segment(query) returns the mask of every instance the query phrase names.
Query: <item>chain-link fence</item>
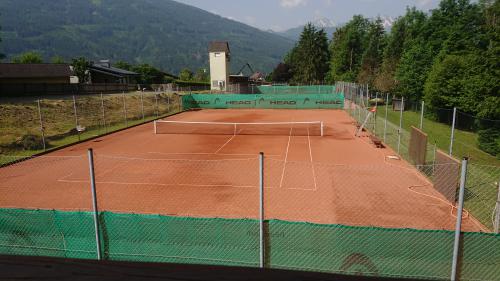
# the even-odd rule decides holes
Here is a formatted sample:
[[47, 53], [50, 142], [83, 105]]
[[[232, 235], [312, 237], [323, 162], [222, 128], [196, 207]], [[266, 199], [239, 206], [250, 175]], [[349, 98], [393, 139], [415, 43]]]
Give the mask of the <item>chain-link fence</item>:
[[[368, 135], [374, 136], [382, 141], [391, 148], [401, 157], [410, 163], [416, 164], [410, 155], [411, 132], [412, 127], [421, 129], [427, 136], [428, 143], [426, 147], [425, 159], [427, 164], [431, 165], [440, 164], [437, 156], [440, 152], [457, 158], [468, 157], [471, 164], [468, 173], [470, 180], [466, 190], [465, 207], [484, 225], [490, 230], [494, 228], [492, 217], [497, 204], [497, 197], [500, 168], [500, 160], [480, 149], [478, 141], [480, 129], [489, 128], [495, 131], [500, 121], [479, 119], [466, 114], [454, 109], [434, 109], [427, 107], [422, 102], [416, 103], [407, 102], [403, 99], [395, 99], [387, 94], [370, 93], [365, 86], [351, 83], [340, 83], [341, 87], [346, 91], [346, 110], [364, 130], [368, 131]], [[453, 197], [457, 193], [453, 189]]]
[[174, 94], [152, 93], [137, 92], [133, 93], [74, 96], [55, 96], [36, 98], [0, 98], [0, 129], [2, 133], [0, 137], [0, 153], [6, 155], [20, 155], [29, 156], [41, 152], [91, 138], [162, 117], [181, 111], [181, 101], [179, 96]]
[[[500, 235], [490, 233], [489, 225], [475, 216], [473, 208], [482, 204], [480, 193], [497, 193], [498, 186], [489, 186], [494, 177], [477, 176], [477, 168], [482, 171], [486, 168], [468, 164], [467, 178], [460, 174], [460, 164], [451, 162], [421, 165], [416, 168], [401, 162], [388, 162], [378, 165], [339, 165], [311, 162], [295, 162], [266, 157], [261, 167], [258, 156], [237, 157], [219, 160], [165, 158], [155, 154], [148, 157], [125, 157], [95, 154], [90, 162], [88, 155], [70, 156], [43, 156], [26, 159], [10, 157], [1, 161], [12, 163], [0, 168], [0, 234], [0, 254], [53, 256], [71, 258], [96, 258], [98, 250], [102, 259], [129, 261], [144, 261], [228, 265], [276, 268], [391, 277], [428, 278], [449, 278], [454, 258], [453, 252], [456, 239], [454, 232], [458, 216], [462, 219], [458, 259], [460, 280], [500, 280], [500, 258], [497, 250], [500, 246]], [[465, 211], [459, 215], [454, 199], [446, 197], [446, 191], [454, 191], [461, 178], [465, 180]], [[95, 186], [97, 207], [93, 209], [92, 182]], [[500, 215], [498, 211], [489, 215], [491, 225]]]

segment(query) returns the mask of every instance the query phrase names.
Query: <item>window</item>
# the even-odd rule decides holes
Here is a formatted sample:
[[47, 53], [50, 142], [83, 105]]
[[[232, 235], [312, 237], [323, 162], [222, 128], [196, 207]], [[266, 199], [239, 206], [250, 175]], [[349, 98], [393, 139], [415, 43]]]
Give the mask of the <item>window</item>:
[[215, 57], [220, 57], [221, 55], [221, 53], [215, 53]]

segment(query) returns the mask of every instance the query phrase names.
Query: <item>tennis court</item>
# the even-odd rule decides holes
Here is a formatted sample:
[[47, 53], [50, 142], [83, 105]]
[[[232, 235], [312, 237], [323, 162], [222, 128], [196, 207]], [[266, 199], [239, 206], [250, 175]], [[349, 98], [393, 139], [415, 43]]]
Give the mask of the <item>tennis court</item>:
[[[389, 148], [378, 149], [365, 137], [354, 137], [356, 125], [346, 112], [341, 110], [245, 109], [206, 109], [184, 112], [155, 123], [149, 123], [76, 145], [36, 158], [21, 162], [0, 169], [0, 208], [15, 208], [73, 210], [91, 210], [87, 148], [93, 148], [95, 153], [95, 166], [99, 211], [153, 214], [207, 218], [257, 218], [259, 213], [259, 172], [258, 153], [265, 152], [264, 174], [265, 180], [265, 218], [318, 223], [425, 229], [454, 229], [455, 219], [454, 210], [432, 186], [431, 182], [406, 162], [392, 158], [396, 153]], [[478, 231], [483, 228], [472, 217], [465, 215], [463, 231]]]

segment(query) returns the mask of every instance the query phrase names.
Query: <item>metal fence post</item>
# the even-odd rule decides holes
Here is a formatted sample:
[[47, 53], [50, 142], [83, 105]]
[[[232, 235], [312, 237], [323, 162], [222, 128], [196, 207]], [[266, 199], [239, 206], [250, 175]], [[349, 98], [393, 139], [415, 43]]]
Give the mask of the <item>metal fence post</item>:
[[421, 131], [423, 129], [423, 125], [424, 113], [425, 103], [426, 102], [422, 101], [421, 106], [421, 110], [420, 123], [420, 127], [419, 127]]
[[102, 93], [100, 94], [101, 100], [101, 106], [103, 126], [104, 126], [105, 133], [107, 133], [107, 127], [105, 115], [105, 111], [103, 95]]
[[126, 93], [122, 92], [123, 104], [124, 115], [124, 119], [126, 127], [128, 127], [127, 112], [126, 103], [125, 94]]
[[400, 121], [398, 133], [398, 140], [397, 151], [400, 156], [400, 149], [401, 141], [402, 129], [403, 115], [404, 101], [404, 97], [402, 97], [400, 107]]
[[93, 211], [93, 215], [95, 231], [95, 236], [97, 255], [97, 260], [101, 260], [101, 246], [99, 226], [98, 209], [95, 180], [94, 167], [93, 150], [89, 148], [88, 153], [89, 165], [90, 173], [91, 189], [92, 195]]
[[358, 101], [359, 101], [357, 106], [358, 108], [358, 122], [361, 122], [361, 104], [363, 101], [362, 92], [358, 91], [357, 90]]
[[386, 144], [387, 129], [387, 125], [388, 111], [389, 95], [390, 94], [386, 93], [386, 101], [385, 112], [384, 129], [384, 136], [383, 134], [384, 141]]
[[141, 104], [141, 108], [143, 122], [145, 119], [144, 106], [143, 95], [143, 91], [141, 91], [140, 94]]
[[452, 267], [451, 276], [451, 280], [454, 281], [457, 279], [457, 273], [459, 253], [460, 239], [462, 219], [462, 215], [464, 202], [464, 197], [466, 180], [467, 172], [468, 159], [463, 157], [462, 163], [460, 183], [459, 199], [458, 203], [457, 212], [457, 218], [455, 230], [454, 246], [453, 253]]
[[499, 234], [500, 232], [500, 178], [497, 184], [498, 184], [498, 189], [497, 200], [495, 210], [496, 214], [495, 212], [494, 229], [494, 233]]
[[167, 113], [170, 113], [171, 111], [171, 100], [169, 96], [167, 94]]
[[262, 151], [259, 155], [259, 191], [260, 189], [259, 196], [259, 230], [260, 262], [260, 268], [264, 268], [265, 264], [264, 239], [264, 154]]
[[37, 102], [38, 112], [39, 116], [40, 128], [42, 140], [43, 148], [44, 152], [46, 150], [46, 146], [45, 135], [44, 131], [43, 120], [41, 110], [40, 99], [38, 99]]
[[458, 108], [454, 107], [453, 112], [453, 116], [452, 127], [450, 140], [449, 155], [452, 156], [453, 150], [454, 136], [455, 132], [455, 128], [456, 116], [457, 109]]
[[374, 118], [374, 122], [373, 131], [375, 136], [377, 135], [376, 131], [377, 127], [377, 117], [378, 113], [377, 109], [378, 105], [378, 92], [376, 92], [375, 99], [375, 107]]
[[158, 94], [155, 94], [155, 108], [156, 116], [158, 119], [159, 115], [158, 100]]
[[79, 123], [78, 120], [77, 107], [76, 102], [76, 98], [74, 94], [73, 97], [74, 112], [75, 118], [75, 129], [77, 130], [78, 138], [79, 142], [81, 140], [80, 135], [80, 130], [78, 128]]

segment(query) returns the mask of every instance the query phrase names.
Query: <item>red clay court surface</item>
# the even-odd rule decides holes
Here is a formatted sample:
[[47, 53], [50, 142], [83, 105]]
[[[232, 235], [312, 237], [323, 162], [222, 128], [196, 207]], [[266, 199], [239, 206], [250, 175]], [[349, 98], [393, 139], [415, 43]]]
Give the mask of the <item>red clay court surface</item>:
[[[431, 182], [406, 162], [387, 158], [396, 153], [390, 149], [378, 149], [365, 138], [354, 138], [356, 127], [346, 112], [341, 110], [225, 110], [186, 111], [165, 119], [183, 121], [251, 122], [324, 121], [326, 136], [254, 135], [235, 135], [154, 134], [153, 122], [66, 148], [49, 154], [0, 169], [0, 208], [17, 208], [72, 210], [92, 210], [87, 150], [93, 147], [95, 154], [95, 168], [99, 210], [105, 211], [199, 217], [246, 218], [257, 218], [259, 213], [258, 164], [258, 152], [265, 152], [265, 218], [318, 223], [421, 229], [453, 229], [455, 225], [454, 210], [432, 186]], [[475, 219], [464, 215], [463, 231], [480, 231], [484, 229]]]

